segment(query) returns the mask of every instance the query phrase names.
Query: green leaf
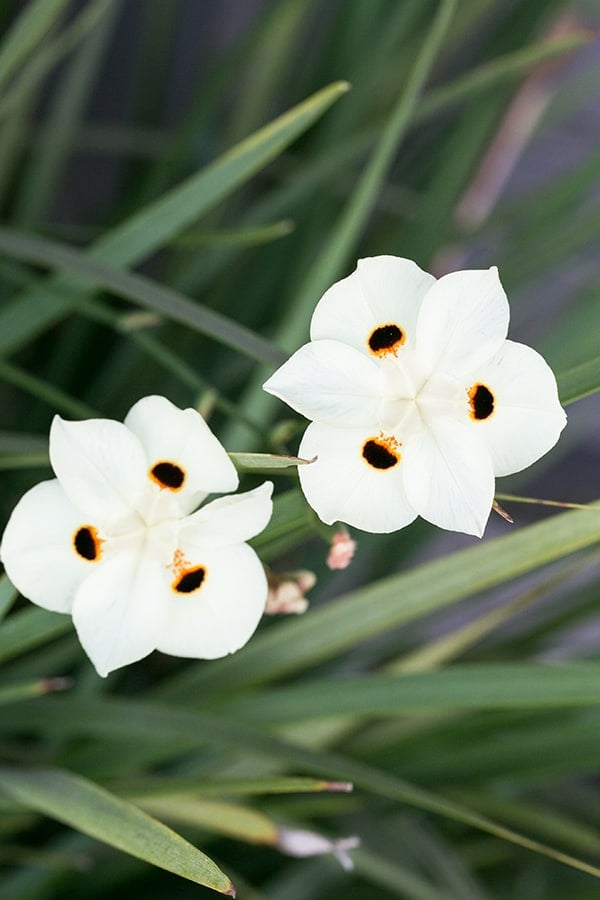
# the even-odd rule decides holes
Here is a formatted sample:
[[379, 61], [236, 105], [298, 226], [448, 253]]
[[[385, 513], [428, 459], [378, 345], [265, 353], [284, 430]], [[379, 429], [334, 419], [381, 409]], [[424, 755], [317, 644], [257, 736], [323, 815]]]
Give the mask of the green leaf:
[[564, 373], [559, 374], [557, 378], [561, 402], [566, 405], [600, 390], [600, 358], [594, 358], [580, 364]]
[[5, 662], [46, 643], [53, 639], [66, 633], [73, 628], [70, 616], [60, 615], [40, 608], [30, 607], [22, 611], [12, 615], [2, 622], [0, 629], [0, 662]]
[[[336, 82], [318, 92], [233, 148], [207, 167], [177, 186], [109, 232], [95, 243], [90, 251], [95, 261], [117, 268], [134, 266], [155, 252], [210, 210], [267, 164], [313, 124], [348, 88], [347, 82]], [[0, 312], [0, 352], [5, 353], [14, 352], [72, 311], [73, 292], [89, 292], [88, 286], [65, 276], [59, 276], [23, 294]]]
[[475, 68], [445, 85], [431, 90], [423, 99], [418, 112], [419, 119], [428, 117], [445, 109], [450, 105], [470, 98], [509, 79], [514, 78], [548, 60], [562, 56], [590, 42], [593, 38], [589, 31], [581, 31], [567, 34], [551, 40], [546, 39], [529, 45], [516, 51], [497, 57]]
[[309, 464], [310, 460], [305, 459], [293, 456], [285, 456], [267, 453], [254, 453], [234, 452], [229, 455], [236, 468], [240, 471], [258, 474], [282, 474], [282, 470], [286, 470], [291, 469], [295, 471], [298, 466]]
[[447, 799], [375, 768], [334, 753], [317, 752], [270, 736], [237, 721], [172, 706], [111, 699], [98, 700], [54, 697], [8, 707], [0, 721], [0, 732], [35, 721], [43, 732], [61, 735], [97, 735], [106, 740], [110, 737], [151, 741], [162, 743], [167, 733], [175, 752], [207, 745], [223, 746], [229, 753], [234, 747], [247, 759], [249, 755], [268, 758], [320, 776], [325, 772], [332, 777], [352, 781], [355, 785], [390, 801], [405, 803], [463, 823], [600, 878], [600, 869], [501, 825], [461, 804]]
[[172, 246], [197, 250], [199, 248], [210, 246], [246, 247], [259, 246], [282, 238], [290, 234], [295, 229], [295, 223], [289, 219], [284, 219], [277, 222], [267, 224], [234, 229], [214, 231], [198, 230], [189, 231], [174, 239]]
[[21, 226], [43, 220], [51, 209], [52, 200], [61, 188], [65, 168], [69, 161], [73, 142], [82, 123], [83, 113], [91, 91], [97, 83], [98, 73], [116, 19], [120, 12], [120, 3], [115, 0], [109, 0], [108, 4], [100, 3], [100, 20], [93, 23], [93, 27], [70, 61], [63, 67], [40, 131], [39, 138], [33, 146], [30, 159], [15, 202], [15, 217]]
[[87, 418], [95, 415], [94, 410], [44, 379], [36, 377], [25, 370], [3, 360], [0, 360], [0, 379], [12, 385], [46, 403], [54, 410], [59, 410], [66, 415], [78, 418]]
[[52, 678], [48, 679], [0, 685], [0, 705], [11, 703], [44, 695], [53, 691], [64, 690], [71, 686], [71, 680], [63, 678]]
[[481, 543], [358, 589], [299, 620], [278, 623], [256, 638], [237, 655], [215, 663], [209, 668], [191, 670], [161, 689], [161, 696], [174, 696], [190, 690], [222, 691], [243, 683], [247, 686], [310, 667], [393, 627], [413, 620], [547, 564], [600, 541], [600, 511], [584, 510], [563, 513], [531, 526], [515, 529], [511, 534]]
[[248, 842], [271, 845], [277, 844], [278, 829], [275, 823], [266, 815], [244, 806], [227, 802], [205, 799], [201, 797], [184, 797], [177, 795], [148, 798], [131, 798], [149, 812], [167, 820], [203, 829], [213, 833], [221, 834]]
[[305, 777], [282, 777], [265, 776], [258, 778], [225, 778], [209, 779], [199, 776], [160, 776], [113, 781], [110, 785], [111, 790], [140, 798], [174, 794], [184, 795], [194, 793], [203, 796], [238, 796], [272, 794], [337, 792], [347, 793], [353, 789], [349, 782], [341, 782]]
[[196, 883], [204, 885], [224, 894], [235, 896], [235, 891], [231, 881], [211, 859], [170, 829], [139, 809], [78, 775], [55, 769], [30, 770], [0, 767], [0, 789], [11, 799], [34, 811], [44, 814], [136, 857]]
[[44, 38], [52, 29], [59, 19], [62, 13], [70, 4], [70, 0], [36, 0], [25, 7], [4, 38], [0, 47], [0, 90], [4, 90], [5, 84]]
[[361, 176], [349, 201], [315, 265], [311, 267], [279, 335], [282, 346], [290, 351], [298, 345], [306, 327], [309, 311], [322, 293], [338, 276], [349, 254], [353, 250], [372, 211], [383, 184], [418, 105], [420, 95], [442, 44], [456, 7], [456, 0], [441, 0], [410, 73], [370, 159]]
[[476, 664], [458, 665], [436, 671], [406, 674], [400, 676], [374, 675], [314, 680], [298, 685], [266, 691], [256, 695], [221, 704], [219, 708], [228, 714], [251, 721], [281, 724], [316, 718], [395, 716], [442, 710], [557, 708], [600, 704], [600, 664], [588, 664], [544, 666], [530, 663], [520, 664], [505, 663], [501, 665]]
[[17, 597], [18, 593], [6, 575], [2, 575], [0, 578], [0, 624], [11, 608]]
[[95, 260], [89, 253], [41, 238], [32, 237], [17, 231], [0, 228], [0, 252], [22, 260], [53, 267], [62, 267], [87, 280], [92, 284], [113, 291], [117, 294], [165, 317], [214, 338], [246, 355], [273, 365], [280, 365], [286, 356], [270, 343], [250, 330], [218, 313], [188, 299], [173, 289], [163, 286], [144, 276], [125, 272]]

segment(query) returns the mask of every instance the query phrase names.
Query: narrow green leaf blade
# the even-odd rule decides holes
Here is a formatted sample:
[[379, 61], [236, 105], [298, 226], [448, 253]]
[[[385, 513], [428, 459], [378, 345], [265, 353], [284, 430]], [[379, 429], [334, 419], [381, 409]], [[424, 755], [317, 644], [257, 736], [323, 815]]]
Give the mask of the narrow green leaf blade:
[[178, 749], [209, 745], [224, 746], [229, 751], [236, 746], [243, 754], [274, 759], [292, 766], [297, 770], [352, 781], [355, 785], [386, 799], [407, 804], [463, 823], [600, 878], [599, 868], [502, 825], [462, 804], [421, 788], [376, 768], [338, 754], [311, 750], [271, 736], [238, 721], [171, 706], [120, 700], [81, 700], [77, 698], [45, 698], [24, 704], [7, 707], [6, 719], [0, 719], [0, 730], [31, 721], [32, 713], [42, 730], [61, 735], [98, 735], [105, 739], [111, 737], [162, 742], [166, 733]]
[[0, 47], [0, 90], [6, 83], [18, 68], [35, 49], [38, 44], [52, 28], [59, 19], [64, 9], [68, 7], [70, 0], [36, 0], [24, 9], [4, 38]]
[[299, 466], [309, 464], [310, 460], [305, 459], [293, 456], [289, 456], [266, 453], [255, 453], [233, 452], [229, 455], [236, 468], [240, 471], [258, 474], [281, 474], [285, 470], [294, 470]]
[[600, 391], [600, 358], [595, 358], [580, 364], [557, 376], [560, 398], [562, 403], [567, 405], [593, 393]]
[[254, 640], [237, 655], [215, 663], [208, 669], [194, 669], [162, 689], [161, 696], [171, 696], [194, 689], [222, 691], [240, 683], [250, 685], [309, 667], [390, 628], [443, 608], [460, 599], [468, 597], [592, 545], [600, 540], [600, 511], [587, 509], [563, 513], [531, 526], [516, 529], [509, 535], [484, 542], [358, 589], [316, 610], [308, 617], [275, 625]]
[[78, 775], [55, 769], [27, 770], [0, 767], [0, 789], [10, 798], [30, 809], [46, 815], [134, 856], [189, 880], [234, 897], [235, 891], [230, 880], [211, 859], [166, 826], [139, 809]]
[[66, 633], [72, 629], [72, 625], [70, 617], [34, 607], [30, 607], [7, 618], [0, 626], [0, 663], [14, 658], [34, 648], [44, 644]]
[[9, 229], [0, 229], [0, 252], [22, 260], [55, 267], [63, 267], [94, 285], [106, 288], [146, 309], [156, 312], [167, 318], [214, 338], [253, 358], [275, 365], [281, 364], [286, 357], [283, 353], [267, 341], [247, 328], [220, 314], [188, 299], [178, 292], [141, 275], [124, 272], [97, 260], [89, 253], [44, 238], [34, 237]]
[[[307, 99], [237, 145], [217, 160], [114, 228], [92, 246], [90, 251], [96, 261], [118, 268], [134, 266], [163, 246], [205, 214], [272, 160], [316, 121], [349, 87], [346, 82], [335, 82]], [[89, 288], [72, 277], [58, 276], [27, 291], [5, 307], [0, 314], [0, 350], [4, 353], [16, 351], [71, 311], [74, 292], [87, 292]]]
[[338, 792], [349, 793], [352, 789], [351, 783], [325, 780], [307, 777], [263, 776], [259, 778], [220, 778], [208, 780], [200, 776], [169, 776], [162, 775], [115, 781], [110, 785], [111, 789], [129, 796], [144, 797], [152, 797], [164, 795], [182, 795], [194, 793], [204, 797], [217, 797], [277, 794]]
[[242, 805], [218, 800], [209, 800], [200, 797], [162, 796], [142, 799], [132, 798], [149, 812], [167, 820], [203, 829], [213, 833], [221, 834], [252, 843], [272, 845], [277, 844], [278, 830], [274, 822], [263, 813]]
[[405, 674], [400, 676], [375, 675], [345, 678], [330, 678], [267, 691], [219, 706], [228, 714], [253, 721], [280, 724], [322, 717], [330, 718], [349, 716], [401, 716], [435, 710], [447, 710], [555, 708], [600, 704], [600, 664], [544, 665], [507, 663], [502, 665], [482, 664], [457, 665], [437, 671]]

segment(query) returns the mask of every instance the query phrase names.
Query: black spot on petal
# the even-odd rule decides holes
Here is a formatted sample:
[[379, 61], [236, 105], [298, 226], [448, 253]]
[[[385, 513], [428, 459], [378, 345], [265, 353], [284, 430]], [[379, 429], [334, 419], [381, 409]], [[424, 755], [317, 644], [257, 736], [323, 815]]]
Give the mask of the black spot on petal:
[[174, 590], [179, 593], [189, 594], [200, 588], [204, 581], [206, 575], [206, 571], [204, 567], [200, 566], [195, 568], [186, 570], [181, 574], [173, 585]]
[[186, 477], [183, 469], [178, 465], [169, 461], [160, 461], [154, 465], [150, 471], [150, 476], [161, 488], [165, 488], [174, 491], [178, 491], [183, 485]]
[[479, 383], [474, 385], [468, 391], [471, 415], [475, 420], [484, 420], [490, 417], [494, 411], [495, 399], [493, 394], [486, 385]]
[[363, 445], [362, 452], [362, 456], [367, 463], [374, 468], [381, 470], [389, 469], [396, 465], [400, 459], [400, 454], [396, 452], [385, 443], [375, 439], [370, 439]]
[[88, 561], [95, 561], [101, 556], [100, 543], [96, 530], [93, 526], [83, 526], [78, 529], [73, 538], [73, 542], [76, 553], [82, 558]]
[[385, 353], [393, 351], [396, 347], [402, 345], [405, 340], [405, 335], [401, 328], [395, 324], [390, 323], [378, 327], [370, 334], [368, 341], [368, 345], [371, 351], [377, 355], [381, 355]]

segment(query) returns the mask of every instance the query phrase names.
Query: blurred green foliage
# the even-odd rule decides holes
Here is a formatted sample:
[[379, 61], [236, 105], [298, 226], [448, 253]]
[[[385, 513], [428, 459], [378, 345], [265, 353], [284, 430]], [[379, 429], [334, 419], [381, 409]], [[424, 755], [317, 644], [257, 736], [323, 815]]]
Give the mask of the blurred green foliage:
[[[572, 424], [549, 460], [509, 482], [511, 491], [587, 503], [598, 500], [586, 471], [597, 470], [600, 311], [594, 253], [600, 155], [594, 146], [556, 165], [556, 135], [586, 114], [597, 58], [589, 53], [595, 7], [556, 0], [287, 0], [247, 3], [173, 0], [8, 0], [0, 5], [0, 377], [3, 522], [23, 490], [49, 475], [46, 436], [52, 415], [121, 417], [138, 397], [155, 392], [203, 411], [230, 451], [295, 452], [302, 424], [259, 389], [268, 372], [307, 338], [310, 315], [322, 291], [363, 256], [387, 253], [410, 257], [431, 271], [498, 264], [513, 304], [512, 338], [531, 340], [556, 367], [563, 403], [573, 403]], [[312, 567], [320, 578], [305, 618], [264, 623], [248, 647], [226, 661], [193, 663], [157, 655], [100, 681], [83, 655], [68, 619], [30, 606], [0, 581], [0, 896], [9, 900], [210, 896], [200, 883], [253, 900], [324, 900], [341, 892], [347, 900], [548, 900], [597, 898], [600, 889], [599, 682], [597, 601], [600, 516], [597, 508], [555, 513], [507, 502], [519, 523], [512, 532], [497, 518], [480, 544], [452, 534], [440, 538], [420, 522], [392, 536], [360, 535], [357, 558], [347, 573], [329, 573], [324, 565], [329, 531], [310, 515], [293, 479], [280, 475], [273, 521], [255, 547], [276, 570]], [[332, 836], [360, 834], [354, 873], [345, 873], [331, 856], [294, 861], [274, 849], [282, 826], [307, 828]], [[329, 781], [353, 781], [351, 794]]]

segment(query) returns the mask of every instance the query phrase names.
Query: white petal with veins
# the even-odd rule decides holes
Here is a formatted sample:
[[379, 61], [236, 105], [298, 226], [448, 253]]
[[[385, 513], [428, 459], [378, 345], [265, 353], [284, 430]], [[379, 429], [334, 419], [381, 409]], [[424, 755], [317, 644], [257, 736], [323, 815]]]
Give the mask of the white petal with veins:
[[202, 566], [206, 571], [200, 588], [190, 593], [177, 593], [171, 590], [167, 619], [155, 646], [163, 652], [179, 656], [212, 659], [224, 656], [241, 648], [252, 636], [264, 611], [268, 591], [265, 571], [254, 550], [244, 543], [225, 546], [208, 546], [204, 548], [182, 541], [181, 549], [190, 567]]
[[378, 436], [361, 429], [348, 429], [336, 428], [320, 423], [313, 423], [307, 428], [298, 451], [310, 458], [318, 456], [316, 461], [299, 468], [299, 476], [302, 489], [309, 503], [323, 521], [330, 525], [339, 520], [367, 531], [387, 533], [406, 526], [416, 518], [417, 513], [408, 500], [404, 487], [402, 458], [395, 466], [384, 470], [372, 467], [365, 460], [363, 453], [364, 444], [369, 438]]
[[368, 340], [374, 329], [387, 324], [396, 324], [402, 329], [406, 347], [414, 347], [417, 318], [422, 300], [429, 289], [435, 282], [434, 277], [423, 271], [411, 260], [390, 256], [379, 256], [359, 260], [356, 271], [329, 288], [318, 303], [311, 321], [311, 340], [330, 339], [340, 341], [369, 355]]
[[50, 456], [52, 467], [65, 492], [82, 513], [100, 523], [126, 516], [134, 508], [143, 488], [146, 476], [146, 462], [143, 449], [137, 437], [123, 424], [109, 419], [94, 419], [72, 422], [55, 415], [50, 432]]
[[104, 677], [111, 671], [143, 658], [156, 648], [164, 629], [170, 597], [168, 573], [164, 566], [144, 553], [143, 539], [136, 552], [122, 553], [98, 566], [81, 585], [75, 596], [72, 613], [79, 639], [99, 674]]
[[228, 492], [236, 489], [238, 484], [237, 472], [227, 453], [198, 412], [190, 408], [182, 410], [162, 396], [149, 396], [138, 401], [130, 410], [125, 419], [125, 424], [139, 439], [146, 454], [146, 469], [161, 461], [170, 461], [181, 466], [185, 473], [185, 481], [181, 489], [174, 492], [163, 489], [164, 493], [171, 493], [182, 513], [190, 512], [211, 492]]
[[566, 422], [566, 416], [560, 405], [554, 374], [543, 358], [534, 350], [522, 344], [506, 341], [501, 349], [492, 359], [471, 375], [470, 383], [483, 382], [491, 391], [494, 398], [494, 409], [489, 418], [473, 422], [473, 427], [487, 447], [492, 458], [495, 474], [499, 476], [519, 471], [536, 461], [555, 445]]
[[450, 375], [458, 376], [477, 367], [499, 350], [507, 334], [509, 319], [508, 301], [499, 279], [497, 269], [494, 267], [488, 270], [471, 270], [450, 273], [438, 280], [425, 297], [420, 311], [417, 326], [417, 353], [430, 371], [438, 370]]
[[272, 511], [271, 495], [274, 485], [270, 482], [266, 482], [257, 488], [248, 492], [219, 498], [207, 504], [184, 520], [180, 529], [180, 541], [197, 547], [216, 546], [245, 542], [264, 530], [271, 517]]
[[30, 489], [21, 499], [13, 511], [3, 535], [0, 553], [8, 576], [21, 593], [41, 607], [57, 612], [70, 612], [75, 592], [79, 586], [97, 564], [84, 559], [75, 552], [73, 541], [76, 531], [83, 525], [92, 523], [86, 521], [81, 512], [71, 503], [58, 481], [57, 479], [43, 482]]
[[349, 427], [374, 423], [375, 419], [374, 411], [381, 395], [381, 374], [377, 363], [342, 343], [331, 340], [319, 340], [301, 347], [263, 386], [266, 391], [282, 399], [295, 410], [310, 418], [332, 425], [341, 424]]
[[404, 474], [408, 500], [423, 518], [437, 526], [478, 536], [482, 535], [491, 510], [494, 492], [494, 476], [490, 458], [485, 447], [467, 425], [449, 418], [436, 417], [415, 434], [407, 445], [404, 460], [405, 467]]

